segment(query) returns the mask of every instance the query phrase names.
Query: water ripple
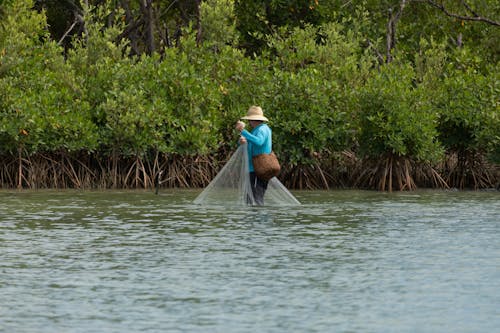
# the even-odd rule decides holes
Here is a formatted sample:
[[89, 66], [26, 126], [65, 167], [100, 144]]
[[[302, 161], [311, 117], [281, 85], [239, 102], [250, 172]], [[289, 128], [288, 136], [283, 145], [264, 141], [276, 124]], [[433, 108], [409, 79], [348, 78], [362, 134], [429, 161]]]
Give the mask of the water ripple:
[[284, 208], [220, 207], [204, 207], [191, 204], [197, 191], [167, 191], [157, 197], [148, 192], [113, 192], [41, 191], [37, 192], [0, 192], [0, 332], [284, 332], [491, 332], [500, 326], [500, 271], [498, 261], [500, 254], [499, 193], [428, 191], [392, 194], [356, 191], [300, 192], [295, 194], [304, 205]]

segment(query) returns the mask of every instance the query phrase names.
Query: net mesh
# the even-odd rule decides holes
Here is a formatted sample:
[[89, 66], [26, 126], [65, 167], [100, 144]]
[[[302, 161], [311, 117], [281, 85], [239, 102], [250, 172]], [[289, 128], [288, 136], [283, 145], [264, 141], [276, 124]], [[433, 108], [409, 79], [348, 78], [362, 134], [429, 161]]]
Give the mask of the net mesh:
[[[257, 205], [251, 189], [249, 170], [249, 165], [247, 151], [247, 145], [246, 143], [239, 146], [235, 153], [231, 157], [221, 170], [205, 189], [204, 189], [193, 202], [202, 205], [225, 205], [229, 206], [240, 205]], [[274, 206], [299, 205], [300, 203], [286, 188], [276, 177], [268, 181], [268, 186], [264, 198], [264, 204]]]

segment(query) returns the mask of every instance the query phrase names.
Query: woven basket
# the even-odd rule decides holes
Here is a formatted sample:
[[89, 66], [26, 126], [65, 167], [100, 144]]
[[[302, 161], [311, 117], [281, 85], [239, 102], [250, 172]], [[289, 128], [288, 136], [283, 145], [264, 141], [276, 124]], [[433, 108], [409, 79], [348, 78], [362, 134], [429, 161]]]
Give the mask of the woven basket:
[[267, 181], [276, 176], [280, 173], [281, 168], [278, 160], [273, 151], [269, 154], [261, 154], [253, 156], [252, 160], [256, 176], [261, 179]]

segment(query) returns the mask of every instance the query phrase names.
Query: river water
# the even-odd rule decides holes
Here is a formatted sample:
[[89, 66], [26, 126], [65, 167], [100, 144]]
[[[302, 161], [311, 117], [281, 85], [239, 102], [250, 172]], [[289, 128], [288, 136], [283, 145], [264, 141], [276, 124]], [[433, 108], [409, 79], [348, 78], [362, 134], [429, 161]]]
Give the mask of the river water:
[[201, 207], [191, 203], [200, 191], [168, 190], [156, 195], [150, 192], [0, 191], [0, 332], [283, 332], [497, 332], [500, 327], [500, 192], [456, 192], [424, 191], [392, 194], [360, 191], [293, 192], [303, 205], [296, 207]]

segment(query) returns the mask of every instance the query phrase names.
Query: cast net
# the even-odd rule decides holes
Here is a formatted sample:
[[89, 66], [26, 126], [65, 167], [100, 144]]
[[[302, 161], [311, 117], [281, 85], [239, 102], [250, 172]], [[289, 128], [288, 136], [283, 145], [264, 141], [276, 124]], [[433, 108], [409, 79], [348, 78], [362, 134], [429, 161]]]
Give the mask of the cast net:
[[[246, 143], [239, 146], [235, 153], [231, 157], [221, 170], [209, 184], [198, 196], [193, 203], [204, 205], [221, 205], [225, 206], [244, 205], [257, 205], [251, 189], [249, 170], [249, 165], [247, 151], [247, 145]], [[267, 206], [280, 206], [299, 205], [300, 203], [286, 188], [276, 177], [269, 180], [267, 189], [264, 196], [264, 204]]]

